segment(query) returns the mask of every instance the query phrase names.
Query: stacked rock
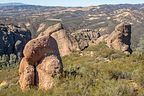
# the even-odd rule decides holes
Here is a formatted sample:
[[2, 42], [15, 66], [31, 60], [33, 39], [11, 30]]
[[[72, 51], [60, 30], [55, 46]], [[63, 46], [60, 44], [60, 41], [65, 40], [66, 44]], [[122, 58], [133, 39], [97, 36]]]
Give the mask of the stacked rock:
[[58, 47], [56, 40], [52, 37], [49, 35], [51, 34], [47, 35], [41, 36], [35, 39], [33, 39], [27, 43], [23, 51], [24, 57], [21, 61], [20, 63], [19, 72], [20, 77], [19, 80], [20, 85], [22, 90], [28, 89], [29, 88], [34, 85], [39, 86], [39, 89], [42, 89], [47, 90], [47, 89], [52, 87], [53, 83], [53, 79], [55, 75], [61, 76], [63, 69], [63, 67], [59, 52]]

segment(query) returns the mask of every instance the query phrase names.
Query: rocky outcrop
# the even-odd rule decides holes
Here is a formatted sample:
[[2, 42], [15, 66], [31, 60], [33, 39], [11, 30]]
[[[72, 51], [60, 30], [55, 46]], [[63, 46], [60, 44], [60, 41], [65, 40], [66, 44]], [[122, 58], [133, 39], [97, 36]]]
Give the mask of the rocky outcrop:
[[43, 56], [49, 54], [53, 54], [51, 53], [58, 54], [59, 56], [59, 52], [56, 40], [52, 37], [48, 35], [44, 36], [42, 36], [35, 39], [33, 39], [26, 44], [24, 49], [23, 52], [24, 56], [27, 60], [29, 63], [29, 64], [34, 65], [35, 62], [39, 62]]
[[46, 35], [51, 35], [56, 41], [57, 42], [59, 51], [61, 56], [69, 55], [70, 54], [72, 50], [80, 50], [77, 42], [74, 37], [69, 34], [67, 34], [65, 29], [64, 29], [62, 24], [60, 23], [57, 24], [52, 26], [51, 26], [44, 31], [45, 32], [40, 33], [40, 35], [38, 37]]
[[97, 30], [87, 29], [79, 29], [81, 30], [77, 30], [75, 33], [71, 33], [73, 34], [71, 35], [75, 37], [77, 42], [78, 42], [80, 49], [83, 50], [89, 46], [92, 45], [94, 45], [96, 40], [101, 36], [99, 32]]
[[55, 76], [56, 74], [57, 76], [61, 75], [60, 72], [61, 74], [63, 70], [62, 69], [62, 64], [60, 58], [58, 58], [58, 57], [54, 55], [49, 55], [51, 56], [47, 56], [42, 59], [36, 68], [37, 72], [37, 77], [39, 78], [36, 78], [36, 81], [39, 87], [39, 89], [45, 89], [45, 90], [52, 87], [53, 85], [53, 79]]
[[19, 71], [20, 78], [19, 81], [22, 91], [23, 90], [30, 88], [31, 86], [35, 85], [39, 86], [39, 89], [45, 89], [45, 90], [52, 87], [53, 83], [53, 79], [55, 75], [56, 75], [60, 76], [63, 70], [62, 62], [60, 56], [57, 43], [55, 39], [49, 35], [43, 35], [45, 36], [41, 36], [35, 39], [33, 39], [27, 43], [25, 47], [23, 52], [24, 56], [20, 64]]
[[[97, 31], [99, 30], [85, 29], [82, 29], [78, 30], [74, 33], [71, 34], [77, 38], [77, 39], [87, 40], [87, 42], [91, 41], [95, 42], [94, 41], [101, 36], [99, 32]], [[76, 37], [80, 37], [78, 38]]]
[[101, 42], [106, 41], [107, 37], [108, 39], [109, 34], [106, 34], [102, 36], [95, 41], [95, 44], [99, 44]]
[[31, 38], [31, 32], [28, 30], [24, 28], [19, 27], [11, 24], [0, 24], [0, 55], [6, 54], [10, 55], [8, 54], [16, 54], [18, 57], [19, 58], [23, 57], [22, 51], [25, 45]]
[[22, 90], [27, 89], [34, 85], [34, 67], [33, 66], [28, 64], [27, 60], [25, 58], [24, 57], [21, 61], [19, 69], [19, 76], [20, 74], [19, 82]]
[[102, 41], [105, 41], [106, 42], [108, 47], [114, 49], [119, 50], [124, 52], [127, 51], [131, 53], [132, 51], [130, 47], [131, 43], [130, 41], [131, 39], [131, 25], [129, 24], [122, 23], [116, 26], [114, 31], [109, 35], [106, 36], [106, 35], [99, 38], [96, 42], [99, 43]]
[[80, 46], [80, 49], [83, 50], [89, 46], [88, 42], [85, 40], [81, 42], [79, 46]]

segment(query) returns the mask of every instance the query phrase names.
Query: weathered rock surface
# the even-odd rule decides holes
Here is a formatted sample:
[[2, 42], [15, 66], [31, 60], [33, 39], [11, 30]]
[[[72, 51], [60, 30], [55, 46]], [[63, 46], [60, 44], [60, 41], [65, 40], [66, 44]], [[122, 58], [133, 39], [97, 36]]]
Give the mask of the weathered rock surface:
[[107, 46], [110, 48], [117, 49], [115, 50], [120, 50], [124, 52], [125, 51], [129, 51], [131, 54], [131, 50], [132, 51], [130, 47], [131, 41], [130, 43], [131, 37], [131, 25], [130, 24], [126, 24], [122, 23], [122, 24], [117, 25], [115, 29], [115, 31], [113, 31], [107, 39]]
[[61, 75], [62, 71], [63, 71], [62, 68], [62, 64], [60, 60], [58, 59], [60, 58], [54, 55], [49, 55], [51, 56], [47, 56], [43, 58], [36, 68], [38, 74], [37, 75], [38, 79], [37, 77], [37, 83], [39, 87], [39, 89], [43, 89], [47, 90], [47, 89], [52, 87], [53, 83], [53, 78], [56, 74], [57, 76]]
[[27, 29], [12, 25], [13, 24], [0, 24], [0, 55], [6, 54], [10, 55], [8, 54], [12, 54], [12, 53], [17, 55], [19, 59], [20, 58], [23, 57], [22, 51], [25, 45], [31, 38], [31, 32], [28, 30]]
[[21, 61], [19, 69], [19, 76], [20, 74], [19, 82], [22, 90], [27, 89], [34, 85], [34, 68], [31, 64], [30, 66], [24, 57]]
[[99, 44], [101, 42], [106, 41], [106, 40], [109, 35], [110, 34], [106, 34], [102, 36], [95, 41], [95, 44]]
[[132, 51], [130, 47], [131, 43], [130, 41], [131, 39], [131, 25], [129, 24], [122, 23], [116, 26], [114, 31], [108, 36], [109, 35], [102, 36], [95, 42], [97, 43], [101, 43], [99, 42], [105, 41], [106, 42], [108, 47], [114, 49], [119, 50], [124, 52], [127, 51], [131, 53]]
[[56, 40], [52, 37], [48, 35], [44, 36], [42, 36], [35, 39], [33, 39], [27, 43], [25, 47], [23, 52], [24, 56], [27, 60], [29, 63], [29, 64], [34, 65], [34, 63], [39, 62], [43, 56], [44, 56], [48, 54], [53, 54], [51, 53], [59, 54], [59, 52]]
[[27, 89], [34, 85], [40, 86], [39, 87], [39, 89], [45, 89], [45, 90], [52, 87], [53, 83], [53, 79], [55, 75], [56, 75], [60, 76], [63, 70], [62, 62], [60, 56], [58, 47], [57, 43], [55, 39], [49, 35], [43, 35], [45, 36], [41, 36], [28, 42], [25, 47], [23, 53], [24, 53], [24, 57], [21, 61], [19, 69], [20, 78], [19, 81], [22, 91], [23, 90]]
[[60, 23], [57, 24], [52, 26], [51, 26], [39, 35], [38, 37], [46, 35], [51, 35], [56, 41], [57, 42], [59, 51], [61, 56], [69, 55], [70, 54], [72, 50], [80, 50], [77, 42], [74, 37], [69, 34], [66, 33], [66, 30], [64, 30], [63, 25]]
[[73, 35], [76, 39], [79, 45], [81, 50], [82, 50], [91, 45], [95, 45], [95, 41], [101, 36], [99, 32], [97, 31], [99, 30], [85, 29], [82, 29], [78, 30], [74, 33], [72, 33], [72, 37]]
[[79, 45], [81, 50], [83, 50], [89, 46], [88, 42], [85, 40], [84, 41], [79, 44], [81, 45]]

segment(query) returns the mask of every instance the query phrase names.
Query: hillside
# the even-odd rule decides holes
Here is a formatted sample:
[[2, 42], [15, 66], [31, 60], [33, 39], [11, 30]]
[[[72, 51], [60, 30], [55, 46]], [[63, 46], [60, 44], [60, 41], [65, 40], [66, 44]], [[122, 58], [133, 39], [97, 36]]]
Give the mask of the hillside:
[[26, 5], [14, 6], [10, 6], [0, 7], [0, 22], [9, 23], [7, 24], [12, 23], [19, 26], [28, 28], [32, 33], [32, 37], [35, 38], [40, 33], [47, 29], [48, 26], [61, 22], [64, 24], [69, 33], [73, 33], [78, 30], [81, 29], [94, 29], [102, 34], [111, 33], [116, 25], [122, 22], [126, 22], [132, 24], [132, 46], [133, 48], [137, 47], [137, 44], [139, 40], [140, 35], [143, 34], [144, 18], [144, 4], [120, 4], [118, 5], [101, 5], [97, 6], [81, 7], [54, 7], [40, 6]]
[[62, 7], [58, 6], [50, 7], [46, 6], [28, 5], [20, 3], [9, 3], [5, 4], [0, 4], [0, 96], [144, 96], [144, 26], [144, 4], [128, 4], [108, 5], [104, 5], [84, 7]]
[[0, 95], [3, 96], [58, 96], [110, 96], [143, 96], [144, 94], [144, 83], [143, 79], [144, 73], [143, 65], [144, 61], [144, 56], [137, 55], [135, 54], [129, 55], [125, 55], [124, 53], [114, 50], [110, 49], [104, 45], [104, 43], [102, 43], [102, 44], [94, 46], [92, 46], [85, 50], [81, 52], [79, 51], [74, 51], [71, 55], [62, 57], [62, 60], [64, 68], [63, 74], [61, 78], [55, 77], [54, 80], [54, 87], [46, 91], [38, 90], [35, 86], [31, 89], [24, 92], [22, 92], [18, 83], [18, 66], [15, 66], [15, 68], [11, 68], [3, 69], [0, 72], [0, 77], [4, 77], [0, 79]]

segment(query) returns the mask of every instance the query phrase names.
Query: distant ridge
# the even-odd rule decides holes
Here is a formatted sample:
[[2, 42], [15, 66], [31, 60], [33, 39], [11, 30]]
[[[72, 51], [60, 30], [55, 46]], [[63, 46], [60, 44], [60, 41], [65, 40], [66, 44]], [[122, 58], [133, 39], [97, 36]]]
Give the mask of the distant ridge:
[[0, 6], [16, 6], [23, 5], [27, 5], [29, 4], [19, 3], [0, 3]]

